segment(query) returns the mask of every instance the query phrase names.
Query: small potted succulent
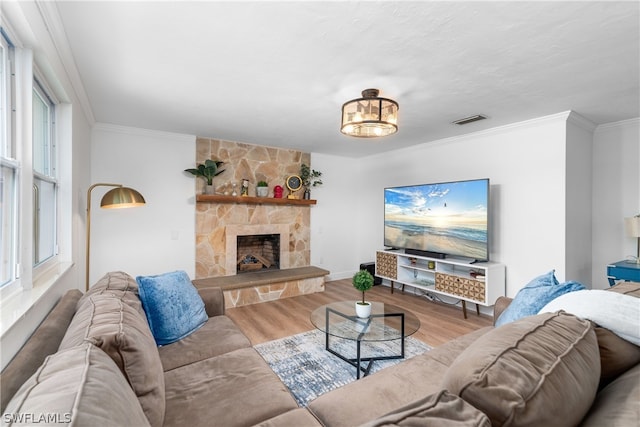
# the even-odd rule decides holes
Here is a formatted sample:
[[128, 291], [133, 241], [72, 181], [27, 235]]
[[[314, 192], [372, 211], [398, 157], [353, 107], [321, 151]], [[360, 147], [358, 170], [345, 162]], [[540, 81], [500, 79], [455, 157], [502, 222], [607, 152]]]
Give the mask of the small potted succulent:
[[183, 171], [188, 172], [197, 177], [201, 177], [206, 181], [205, 190], [205, 194], [214, 194], [213, 184], [212, 181], [214, 177], [224, 172], [224, 169], [220, 169], [220, 166], [224, 164], [224, 162], [216, 160], [206, 159], [204, 164], [198, 164], [196, 168], [192, 168], [186, 169]]
[[267, 197], [268, 195], [268, 184], [265, 180], [260, 180], [256, 185], [256, 195], [259, 197]]
[[362, 292], [362, 301], [357, 301], [355, 304], [356, 313], [358, 317], [363, 318], [368, 318], [371, 313], [371, 303], [365, 300], [365, 292], [372, 288], [374, 281], [373, 275], [366, 270], [361, 270], [354, 274], [352, 281], [353, 286], [358, 290]]

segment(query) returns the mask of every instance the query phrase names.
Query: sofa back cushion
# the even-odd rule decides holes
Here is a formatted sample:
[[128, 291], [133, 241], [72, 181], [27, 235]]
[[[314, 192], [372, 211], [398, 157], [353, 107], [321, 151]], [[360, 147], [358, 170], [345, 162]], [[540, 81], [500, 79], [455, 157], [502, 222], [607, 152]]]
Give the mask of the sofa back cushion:
[[80, 346], [70, 348], [48, 356], [40, 367], [21, 387], [9, 403], [2, 418], [2, 425], [65, 425], [88, 426], [127, 425], [144, 426], [149, 424], [133, 392], [113, 361], [102, 351], [90, 343], [85, 343]]
[[110, 295], [121, 300], [125, 303], [138, 311], [142, 316], [146, 317], [139, 296], [139, 290], [138, 285], [134, 278], [125, 272], [119, 271], [115, 271], [107, 273], [86, 292], [82, 299], [78, 302], [78, 306], [82, 305], [87, 298], [97, 295]]
[[606, 385], [621, 374], [640, 362], [640, 347], [633, 344], [621, 338], [609, 330], [598, 326], [596, 326], [595, 330], [598, 342], [601, 364], [601, 374], [600, 389]]
[[600, 373], [600, 363], [598, 345], [592, 323], [562, 312], [527, 317], [494, 329], [472, 344], [456, 358], [446, 373], [442, 387], [459, 396], [489, 416], [494, 427], [507, 426], [577, 425], [592, 404], [598, 388]]
[[640, 365], [636, 365], [618, 377], [599, 392], [594, 403], [586, 417], [581, 422], [580, 427], [625, 426], [637, 426], [640, 419]]
[[145, 318], [121, 299], [110, 294], [89, 295], [79, 307], [59, 348], [64, 349], [80, 345], [87, 341], [97, 346], [110, 356], [119, 368], [138, 398], [151, 426], [158, 427], [163, 425], [165, 406], [165, 393], [163, 369], [155, 342]]

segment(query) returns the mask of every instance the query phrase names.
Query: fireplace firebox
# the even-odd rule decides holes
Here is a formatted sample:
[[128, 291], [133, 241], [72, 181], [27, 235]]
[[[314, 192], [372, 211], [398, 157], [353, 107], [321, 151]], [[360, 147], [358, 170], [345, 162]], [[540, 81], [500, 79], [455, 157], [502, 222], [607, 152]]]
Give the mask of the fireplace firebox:
[[237, 263], [236, 274], [259, 271], [274, 270], [280, 269], [280, 234], [258, 234], [254, 235], [237, 235]]

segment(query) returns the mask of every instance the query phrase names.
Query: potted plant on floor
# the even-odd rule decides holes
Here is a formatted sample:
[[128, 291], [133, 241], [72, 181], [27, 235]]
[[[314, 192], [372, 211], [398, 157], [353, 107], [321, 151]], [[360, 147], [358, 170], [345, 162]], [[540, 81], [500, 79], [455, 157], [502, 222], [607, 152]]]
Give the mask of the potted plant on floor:
[[366, 270], [361, 270], [354, 274], [352, 281], [353, 286], [358, 290], [362, 292], [362, 301], [357, 301], [355, 305], [356, 313], [358, 317], [363, 318], [368, 318], [371, 313], [371, 303], [365, 300], [365, 292], [372, 288], [374, 281], [373, 276]]
[[260, 180], [256, 185], [256, 195], [259, 197], [266, 197], [268, 194], [268, 184], [265, 180]]
[[192, 168], [186, 169], [183, 171], [188, 172], [197, 177], [202, 177], [206, 182], [204, 194], [214, 194], [213, 186], [212, 181], [214, 177], [224, 172], [224, 169], [220, 169], [220, 167], [224, 162], [215, 160], [207, 159], [204, 164], [197, 165], [197, 168]]

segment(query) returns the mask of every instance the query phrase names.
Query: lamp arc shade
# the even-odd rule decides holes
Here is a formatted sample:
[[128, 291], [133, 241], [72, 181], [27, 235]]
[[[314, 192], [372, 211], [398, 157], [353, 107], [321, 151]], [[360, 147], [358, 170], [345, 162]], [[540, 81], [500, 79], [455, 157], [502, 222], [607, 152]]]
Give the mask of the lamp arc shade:
[[144, 198], [137, 190], [127, 187], [118, 187], [110, 190], [102, 197], [100, 207], [108, 209], [116, 209], [143, 206], [146, 202]]

